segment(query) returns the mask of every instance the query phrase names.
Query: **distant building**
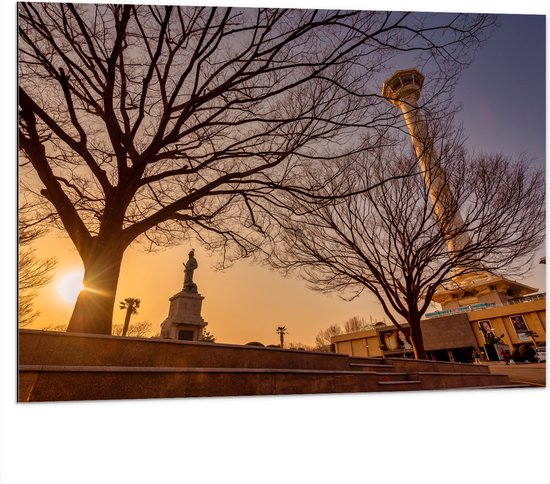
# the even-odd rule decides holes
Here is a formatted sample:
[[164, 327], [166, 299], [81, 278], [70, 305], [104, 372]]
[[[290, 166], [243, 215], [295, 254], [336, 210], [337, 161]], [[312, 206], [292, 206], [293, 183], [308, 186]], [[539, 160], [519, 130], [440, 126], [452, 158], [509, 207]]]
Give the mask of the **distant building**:
[[[467, 306], [458, 306], [453, 309], [447, 309], [427, 314], [421, 325], [426, 351], [430, 359], [445, 361], [470, 362], [474, 351], [483, 352], [486, 341], [485, 334], [492, 333], [499, 338], [502, 334], [503, 343], [513, 351], [523, 344], [538, 344], [546, 342], [546, 297], [543, 293], [516, 298], [511, 298], [500, 303], [476, 302]], [[332, 340], [336, 352], [355, 356], [374, 357], [412, 357], [412, 350], [395, 326], [380, 323], [373, 329], [335, 336]], [[531, 332], [535, 332], [537, 336], [531, 336]]]

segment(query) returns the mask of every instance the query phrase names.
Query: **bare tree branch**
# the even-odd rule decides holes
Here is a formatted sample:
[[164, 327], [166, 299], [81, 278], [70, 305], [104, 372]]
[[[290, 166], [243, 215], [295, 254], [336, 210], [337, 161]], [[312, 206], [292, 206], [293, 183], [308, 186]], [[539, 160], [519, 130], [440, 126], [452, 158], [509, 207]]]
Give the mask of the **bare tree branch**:
[[[420, 328], [420, 320], [427, 310], [436, 291], [444, 287], [455, 288], [461, 276], [483, 272], [506, 277], [524, 275], [531, 267], [533, 254], [545, 240], [544, 182], [542, 174], [530, 169], [522, 159], [514, 161], [501, 155], [469, 157], [463, 152], [461, 136], [443, 130], [438, 141], [439, 164], [445, 169], [446, 179], [456, 203], [446, 204], [444, 213], [434, 211], [438, 200], [432, 200], [423, 174], [418, 169], [414, 175], [395, 177], [397, 173], [408, 173], [417, 156], [385, 148], [376, 153], [366, 153], [337, 178], [330, 181], [329, 191], [343, 186], [355, 196], [319, 204], [313, 209], [310, 201], [307, 208], [296, 207], [281, 235], [281, 242], [275, 249], [278, 254], [270, 259], [274, 266], [287, 271], [296, 271], [316, 290], [355, 297], [365, 289], [374, 294], [392, 323], [411, 339], [416, 351], [425, 356]], [[458, 249], [448, 242], [464, 234], [470, 241]], [[463, 222], [451, 231], [445, 230], [460, 212]], [[359, 188], [392, 178], [371, 190], [361, 193]]]
[[409, 51], [411, 62], [421, 62], [426, 71], [436, 72], [427, 101], [435, 114], [449, 96], [454, 80], [493, 26], [494, 17], [482, 15], [438, 15], [322, 10], [255, 9], [90, 4], [19, 3], [19, 73], [20, 151], [23, 166], [30, 167], [41, 180], [30, 189], [43, 198], [76, 247], [84, 262], [86, 285], [94, 289], [78, 299], [69, 329], [74, 330], [110, 332], [118, 272], [125, 249], [136, 240], [150, 247], [172, 245], [194, 234], [209, 248], [220, 252], [223, 263], [263, 250], [277, 221], [270, 213], [283, 201], [280, 192], [291, 191], [299, 198], [318, 197], [324, 186], [305, 187], [303, 174], [314, 171], [320, 161], [331, 162], [381, 145], [388, 130], [402, 130], [401, 121], [378, 94], [379, 77], [398, 52]]

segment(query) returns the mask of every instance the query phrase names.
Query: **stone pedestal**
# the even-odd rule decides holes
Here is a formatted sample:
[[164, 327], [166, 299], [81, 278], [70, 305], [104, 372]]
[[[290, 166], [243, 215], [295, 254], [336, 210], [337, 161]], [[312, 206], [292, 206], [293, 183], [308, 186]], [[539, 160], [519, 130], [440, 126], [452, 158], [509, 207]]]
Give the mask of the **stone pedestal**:
[[161, 338], [192, 341], [198, 341], [202, 339], [203, 328], [208, 324], [201, 316], [201, 308], [204, 297], [197, 292], [192, 292], [183, 290], [170, 298], [170, 307], [168, 316], [161, 325]]

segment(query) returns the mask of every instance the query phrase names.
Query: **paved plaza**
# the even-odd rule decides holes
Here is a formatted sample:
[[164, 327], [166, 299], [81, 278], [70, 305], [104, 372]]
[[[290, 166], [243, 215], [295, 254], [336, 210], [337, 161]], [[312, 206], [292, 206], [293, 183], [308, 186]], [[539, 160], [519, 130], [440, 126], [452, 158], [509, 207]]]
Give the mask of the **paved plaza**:
[[525, 383], [536, 386], [546, 386], [546, 363], [524, 363], [507, 365], [502, 363], [489, 364], [491, 373], [496, 374], [503, 374], [508, 375], [512, 383]]

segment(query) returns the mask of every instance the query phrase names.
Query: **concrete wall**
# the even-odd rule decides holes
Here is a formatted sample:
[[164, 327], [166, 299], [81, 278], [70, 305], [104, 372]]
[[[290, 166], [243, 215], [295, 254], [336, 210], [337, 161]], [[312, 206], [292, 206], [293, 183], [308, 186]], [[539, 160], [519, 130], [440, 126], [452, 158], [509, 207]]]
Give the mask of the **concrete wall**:
[[332, 340], [336, 348], [336, 352], [352, 356], [369, 357], [382, 357], [383, 355], [378, 338], [377, 334], [375, 329], [369, 329], [364, 331], [360, 331], [348, 334], [340, 335], [333, 337]]
[[425, 349], [428, 351], [433, 351], [442, 350], [450, 348], [477, 347], [476, 339], [466, 314], [457, 314], [448, 316], [423, 320], [421, 326]]
[[349, 366], [347, 357], [339, 354], [247, 346], [140, 338], [136, 338], [27, 330], [19, 330], [19, 365], [105, 366], [171, 367], [244, 368], [269, 368], [347, 370]]
[[220, 396], [333, 393], [424, 390], [428, 389], [504, 385], [508, 383], [507, 377], [502, 375], [480, 375], [486, 367], [472, 365], [440, 364], [428, 361], [391, 360], [372, 358], [351, 358], [347, 355], [244, 346], [49, 332], [22, 329], [19, 333], [19, 401], [47, 401]]

